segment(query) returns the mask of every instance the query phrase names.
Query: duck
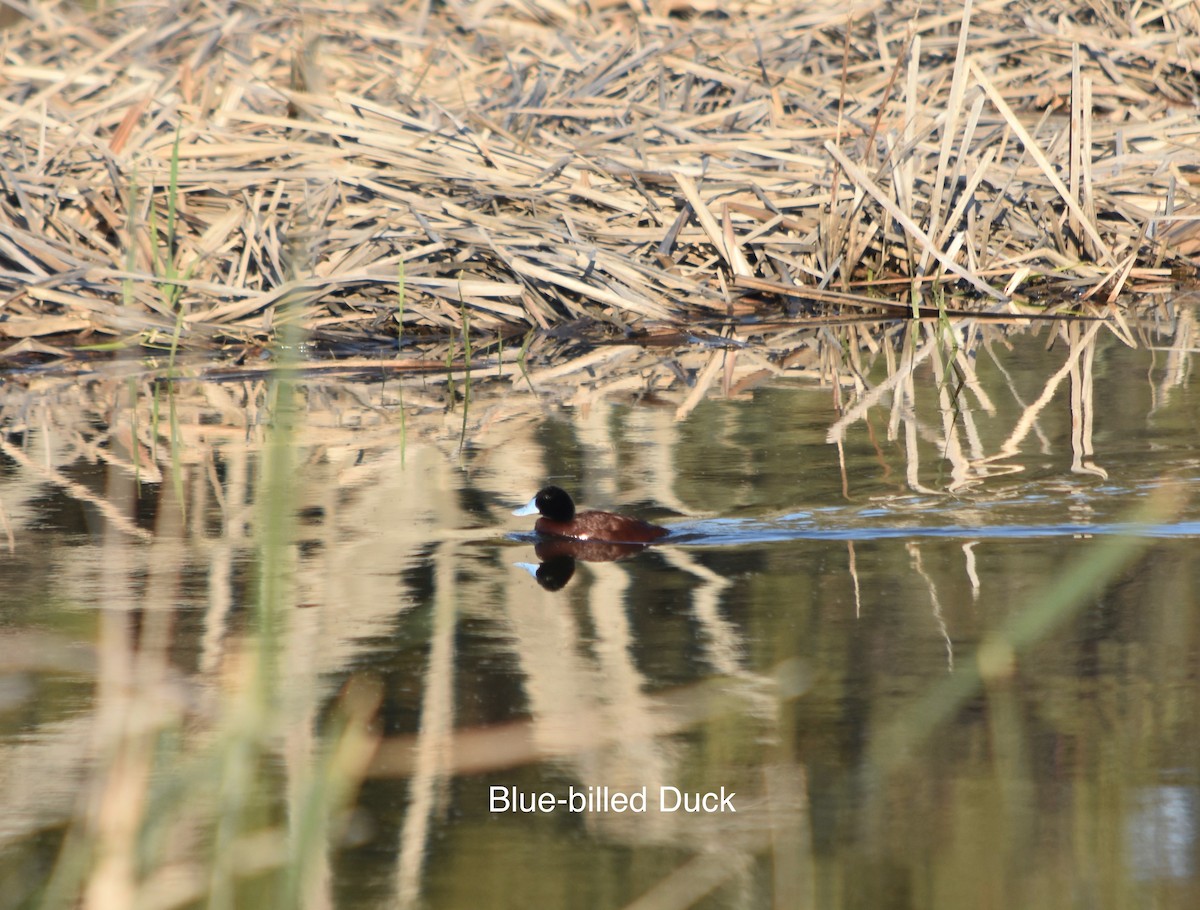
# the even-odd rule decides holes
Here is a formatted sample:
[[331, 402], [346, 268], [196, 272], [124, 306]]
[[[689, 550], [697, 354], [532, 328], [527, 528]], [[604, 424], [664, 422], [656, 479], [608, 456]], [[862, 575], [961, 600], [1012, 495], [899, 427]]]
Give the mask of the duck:
[[533, 529], [541, 534], [555, 537], [620, 544], [645, 544], [656, 541], [670, 533], [666, 528], [631, 517], [598, 510], [577, 511], [571, 496], [558, 486], [547, 486], [538, 491], [529, 503], [513, 512], [517, 517], [541, 513]]

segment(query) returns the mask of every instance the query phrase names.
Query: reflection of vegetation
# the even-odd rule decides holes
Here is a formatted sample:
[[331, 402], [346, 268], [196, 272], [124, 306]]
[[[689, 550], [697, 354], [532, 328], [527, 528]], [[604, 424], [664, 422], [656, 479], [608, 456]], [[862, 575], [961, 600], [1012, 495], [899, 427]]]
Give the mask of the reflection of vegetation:
[[[38, 375], [3, 390], [5, 511], [38, 584], [90, 609], [98, 624], [93, 700], [36, 707], [38, 735], [1, 746], [16, 756], [56, 742], [84, 783], [69, 792], [79, 803], [34, 817], [55, 849], [66, 818], [74, 817], [47, 901], [122, 887], [156, 907], [204, 900], [270, 903], [406, 896], [438, 906], [497, 892], [527, 906], [575, 887], [613, 904], [666, 892], [724, 905], [877, 906], [892, 893], [925, 907], [963, 906], [963, 892], [1006, 906], [1059, 906], [1021, 889], [1039, 887], [1060, 897], [1087, 856], [1114, 860], [1090, 880], [1144, 894], [1119, 861], [1130, 808], [1170, 763], [1194, 754], [1195, 574], [1191, 540], [1156, 545], [1133, 573], [1117, 539], [1073, 540], [1065, 526], [1108, 523], [1168, 469], [1192, 477], [1195, 410], [1182, 334], [1152, 338], [1152, 322], [1130, 324], [1131, 337], [1173, 349], [1152, 367], [1102, 322], [1023, 330], [953, 321], [861, 335], [853, 328], [763, 331], [751, 346], [603, 344], [563, 359], [558, 338], [533, 339], [526, 366], [531, 398], [512, 346], [481, 370], [486, 353], [474, 347], [468, 447], [457, 415], [446, 420], [445, 346], [410, 346], [437, 369], [400, 374], [410, 444], [396, 450], [397, 382], [368, 385], [307, 371], [292, 341], [275, 364], [177, 388], [187, 520], [172, 485], [147, 486], [139, 509], [125, 481], [136, 473], [107, 439], [113, 386]], [[571, 474], [598, 506], [657, 504], [664, 522], [688, 525], [699, 514], [765, 529], [752, 543], [662, 548], [619, 563], [584, 564], [556, 598], [512, 567], [530, 548], [505, 538], [507, 510], [551, 475]], [[491, 782], [554, 788], [580, 783], [733, 787], [745, 801], [736, 819], [494, 818], [479, 810], [479, 788]], [[121, 365], [119, 388], [139, 390], [129, 433], [163, 466], [140, 364]], [[70, 539], [39, 535], [47, 512], [23, 506], [54, 498], [82, 505]], [[354, 679], [366, 668], [386, 681], [334, 696], [320, 680]], [[1009, 522], [1055, 532], [1034, 540], [975, 532]], [[1179, 461], [1166, 466], [1136, 441], [1149, 427]], [[909, 539], [870, 535], [883, 526], [954, 532]], [[556, 865], [529, 876], [528, 857], [551, 841]], [[5, 848], [20, 861], [42, 848], [30, 833]], [[776, 540], [771, 530], [821, 529], [826, 535]], [[54, 724], [82, 716], [96, 727], [60, 734]], [[1117, 478], [1100, 492], [1089, 458]], [[100, 470], [80, 471], [80, 453], [103, 461]], [[1084, 567], [1050, 591], [1076, 556]], [[1114, 843], [1082, 843], [1091, 827]], [[365, 773], [370, 796], [351, 796]]]
[[1059, 627], [1074, 617], [1154, 542], [1139, 532], [1178, 515], [1188, 502], [1183, 490], [1169, 485], [1156, 491], [1139, 515], [1131, 516], [1130, 534], [1099, 538], [1084, 556], [1065, 568], [1043, 593], [1034, 593], [999, 627], [988, 633], [979, 645], [975, 663], [958, 669], [942, 683], [931, 686], [927, 693], [894, 718], [876, 736], [869, 751], [873, 771], [885, 772], [913, 760], [913, 749], [959, 711], [988, 684], [1004, 684], [1014, 673], [1019, 659], [1045, 640]]
[[[325, 886], [328, 844], [339, 836], [340, 822], [374, 748], [366, 727], [378, 704], [378, 691], [357, 683], [335, 704], [325, 737], [316, 738], [311, 702], [295, 686], [305, 675], [288, 666], [295, 657], [292, 628], [298, 605], [296, 588], [295, 359], [294, 328], [284, 330], [277, 369], [266, 392], [271, 424], [266, 435], [259, 488], [258, 588], [255, 597], [255, 626], [225, 691], [213, 690], [216, 704], [200, 740], [188, 726], [186, 705], [164, 702], [164, 686], [174, 686], [170, 653], [175, 646], [168, 609], [151, 610], [137, 629], [123, 610], [104, 611], [97, 645], [96, 764], [89, 771], [78, 816], [69, 826], [56, 862], [44, 887], [30, 880], [22, 884], [48, 908], [84, 903], [93, 907], [181, 906], [203, 901], [209, 906], [306, 906]], [[159, 532], [168, 540], [182, 529], [182, 502], [166, 496], [160, 505]], [[272, 765], [282, 752], [287, 774], [286, 794]], [[135, 501], [130, 490], [125, 505], [132, 510]], [[119, 537], [124, 531], [116, 525], [108, 533]]]

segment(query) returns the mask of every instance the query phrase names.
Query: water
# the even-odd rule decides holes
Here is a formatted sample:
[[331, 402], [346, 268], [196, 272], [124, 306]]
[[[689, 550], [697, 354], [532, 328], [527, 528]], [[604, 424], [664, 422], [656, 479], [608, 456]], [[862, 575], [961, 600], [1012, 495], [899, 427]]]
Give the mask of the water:
[[[320, 837], [304, 893], [340, 907], [725, 907], [1194, 906], [1200, 894], [1196, 865], [1200, 738], [1196, 454], [1199, 413], [1184, 310], [1125, 345], [1111, 332], [1078, 327], [960, 336], [961, 356], [923, 336], [830, 370], [830, 351], [807, 339], [781, 374], [760, 356], [599, 348], [588, 370], [531, 357], [530, 375], [464, 377], [425, 376], [374, 382], [312, 376], [302, 384], [286, 494], [297, 520], [284, 556], [286, 571], [264, 760], [252, 773], [234, 889], [244, 903], [270, 893], [277, 841], [298, 830], [306, 784], [339, 727], [339, 705], [363, 703], [378, 745], [362, 759], [362, 784]], [[16, 903], [51, 881], [65, 831], [95, 830], [107, 846], [84, 881], [126, 884], [156, 905], [185, 905], [207, 894], [214, 827], [204, 821], [232, 785], [215, 743], [229, 734], [262, 652], [255, 607], [264, 550], [263, 447], [272, 415], [265, 376], [173, 385], [170, 405], [137, 364], [117, 363], [86, 377], [27, 375], [0, 402], [6, 432], [0, 487], [10, 551], [0, 565], [1, 868]], [[672, 528], [666, 543], [633, 553], [538, 554], [530, 520], [508, 514], [550, 481], [591, 507], [618, 507]], [[142, 872], [120, 873], [123, 837]], [[694, 396], [712, 362], [718, 379]]]

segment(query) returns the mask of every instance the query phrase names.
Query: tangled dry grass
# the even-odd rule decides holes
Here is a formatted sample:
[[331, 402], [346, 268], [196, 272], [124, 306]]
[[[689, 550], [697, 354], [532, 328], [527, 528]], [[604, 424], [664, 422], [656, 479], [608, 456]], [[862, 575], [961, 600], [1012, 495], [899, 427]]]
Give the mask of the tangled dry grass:
[[194, 1], [170, 4], [30, 5], [0, 36], [0, 346], [6, 358], [57, 357], [86, 345], [159, 345], [199, 349], [263, 343], [289, 323], [327, 344], [375, 345], [448, 332], [513, 336], [537, 329], [630, 333], [852, 310], [908, 313], [914, 306], [1013, 313], [1062, 290], [1102, 304], [1173, 286], [1200, 249], [1200, 8], [1189, 2], [980, 2], [963, 4], [633, 0], [481, 0], [260, 4]]

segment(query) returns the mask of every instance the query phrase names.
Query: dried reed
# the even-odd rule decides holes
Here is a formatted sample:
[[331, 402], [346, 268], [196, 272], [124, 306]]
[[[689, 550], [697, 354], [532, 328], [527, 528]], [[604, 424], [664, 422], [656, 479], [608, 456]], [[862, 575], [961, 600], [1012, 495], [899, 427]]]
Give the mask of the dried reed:
[[[1079, 290], [1100, 302], [1170, 284], [1197, 249], [1200, 193], [1200, 120], [1197, 116], [1200, 13], [1194, 4], [969, 3], [949, 14], [916, 2], [857, 4], [739, 2], [719, 12], [704, 3], [410, 2], [386, 5], [301, 3], [282, 8], [213, 3], [46, 7], [0, 34], [0, 333], [6, 358], [53, 357], [79, 346], [116, 343], [201, 349], [269, 340], [284, 317], [325, 343], [395, 344], [401, 318], [405, 334], [502, 336], [561, 326], [620, 333], [757, 318], [877, 309], [903, 291], [912, 305], [1014, 311], [1051, 291]], [[404, 307], [395, 290], [402, 268]]]

